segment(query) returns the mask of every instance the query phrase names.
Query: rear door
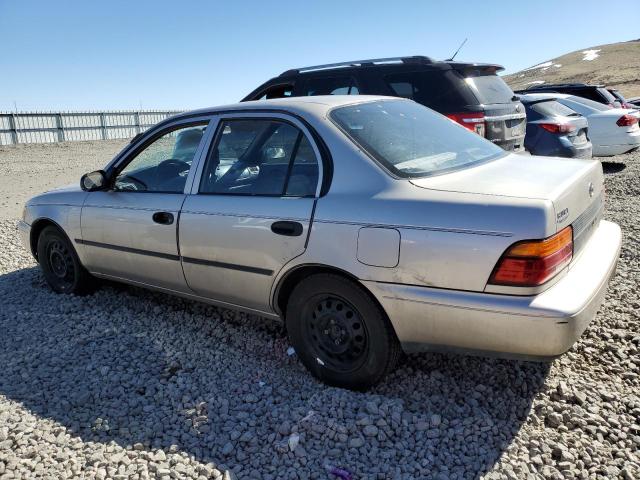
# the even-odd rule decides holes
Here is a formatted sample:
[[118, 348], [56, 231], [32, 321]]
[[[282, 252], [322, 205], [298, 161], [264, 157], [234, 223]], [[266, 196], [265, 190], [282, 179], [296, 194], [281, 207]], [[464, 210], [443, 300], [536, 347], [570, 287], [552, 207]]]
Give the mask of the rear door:
[[271, 312], [270, 294], [275, 276], [286, 263], [304, 252], [310, 228], [315, 201], [322, 179], [322, 171], [319, 153], [306, 128], [297, 119], [278, 114], [252, 114], [226, 114], [220, 117], [212, 146], [196, 177], [191, 194], [187, 196], [182, 209], [179, 229], [180, 249], [186, 281], [191, 289], [198, 295], [261, 312]]

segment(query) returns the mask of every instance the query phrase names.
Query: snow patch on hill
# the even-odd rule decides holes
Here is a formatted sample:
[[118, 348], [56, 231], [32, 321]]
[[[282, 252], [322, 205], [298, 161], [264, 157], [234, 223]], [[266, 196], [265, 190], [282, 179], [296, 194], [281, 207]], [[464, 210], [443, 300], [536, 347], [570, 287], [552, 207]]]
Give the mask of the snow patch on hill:
[[581, 51], [584, 56], [582, 60], [585, 61], [590, 61], [594, 60], [599, 57], [598, 52], [600, 52], [600, 49], [594, 49], [590, 50]]

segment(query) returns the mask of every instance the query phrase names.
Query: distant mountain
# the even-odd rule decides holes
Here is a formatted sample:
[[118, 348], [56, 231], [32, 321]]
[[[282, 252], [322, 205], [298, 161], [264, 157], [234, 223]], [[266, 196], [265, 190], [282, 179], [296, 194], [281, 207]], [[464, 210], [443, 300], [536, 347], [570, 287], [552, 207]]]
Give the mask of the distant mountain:
[[617, 88], [627, 97], [640, 96], [640, 39], [630, 41], [597, 46], [572, 52], [525, 69], [515, 73], [503, 76], [504, 80], [514, 89], [523, 89], [535, 84], [567, 82], [576, 82], [598, 84], [604, 84], [611, 87]]

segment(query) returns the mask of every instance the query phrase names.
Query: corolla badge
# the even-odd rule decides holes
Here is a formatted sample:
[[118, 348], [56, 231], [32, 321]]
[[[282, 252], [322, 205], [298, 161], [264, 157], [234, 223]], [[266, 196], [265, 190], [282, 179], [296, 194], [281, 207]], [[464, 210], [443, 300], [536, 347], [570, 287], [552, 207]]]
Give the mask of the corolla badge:
[[593, 197], [595, 190], [595, 188], [592, 182], [590, 182], [588, 186], [588, 190], [590, 198], [591, 197]]
[[566, 221], [569, 215], [569, 211], [568, 207], [557, 213], [557, 222], [558, 224], [563, 222]]

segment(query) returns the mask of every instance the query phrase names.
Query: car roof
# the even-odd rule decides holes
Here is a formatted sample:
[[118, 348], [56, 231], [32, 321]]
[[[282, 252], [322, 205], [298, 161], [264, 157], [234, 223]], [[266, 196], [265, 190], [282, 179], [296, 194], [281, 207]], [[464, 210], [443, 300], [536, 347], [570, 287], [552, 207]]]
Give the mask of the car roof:
[[356, 104], [367, 103], [372, 101], [381, 100], [412, 101], [403, 98], [387, 96], [373, 95], [327, 95], [323, 96], [296, 97], [249, 101], [224, 105], [220, 106], [200, 109], [184, 112], [171, 118], [174, 120], [183, 117], [188, 117], [208, 115], [227, 112], [250, 111], [265, 111], [282, 110], [301, 115], [307, 114], [318, 115], [323, 115], [329, 110], [335, 107]]

